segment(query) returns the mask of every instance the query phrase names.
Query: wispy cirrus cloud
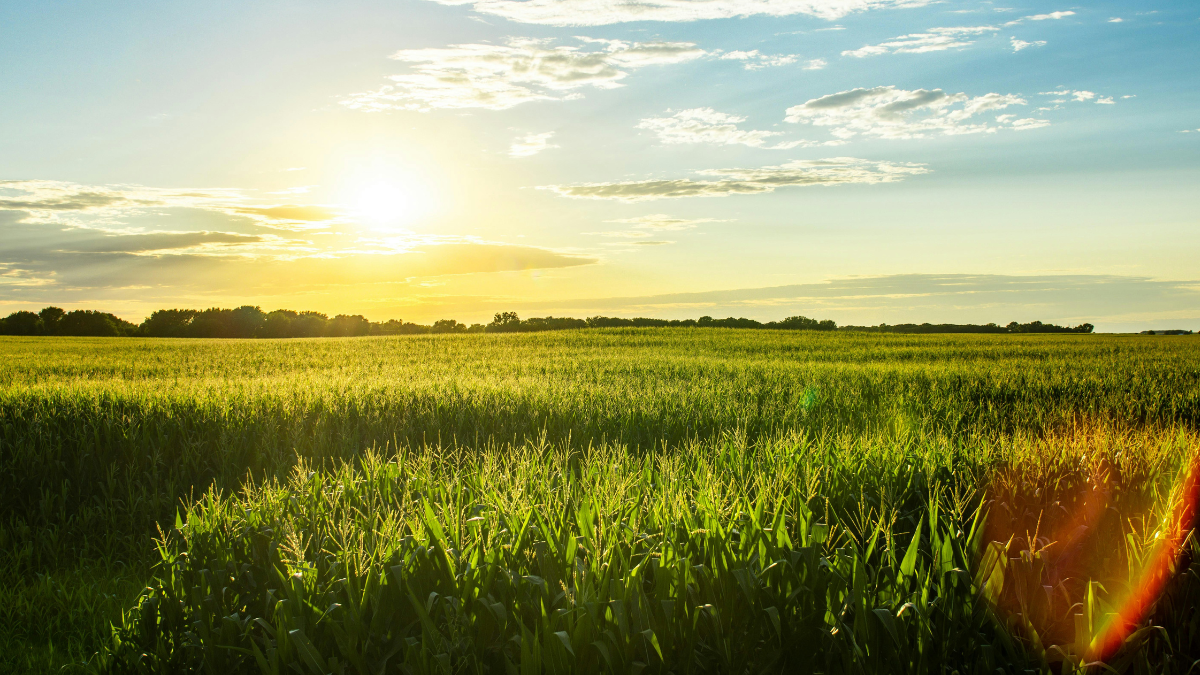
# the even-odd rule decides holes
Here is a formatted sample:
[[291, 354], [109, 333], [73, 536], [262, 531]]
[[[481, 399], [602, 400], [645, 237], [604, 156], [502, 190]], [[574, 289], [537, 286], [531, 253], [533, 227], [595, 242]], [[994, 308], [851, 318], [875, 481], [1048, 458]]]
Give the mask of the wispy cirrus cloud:
[[746, 316], [766, 320], [797, 313], [833, 318], [840, 324], [872, 325], [917, 321], [957, 323], [977, 323], [1039, 320], [1070, 325], [1091, 321], [1100, 330], [1138, 330], [1166, 325], [1190, 328], [1200, 325], [1200, 288], [1195, 281], [1172, 281], [1133, 276], [1045, 274], [1015, 275], [969, 274], [903, 274], [886, 276], [841, 277], [815, 283], [630, 297], [606, 297], [569, 300], [537, 300], [515, 308], [519, 311], [592, 314], [609, 313], [625, 316], [693, 317], [699, 314]]
[[513, 157], [527, 157], [535, 155], [547, 149], [560, 147], [549, 143], [549, 139], [553, 137], [554, 132], [546, 132], [535, 134], [527, 134], [514, 140], [510, 147], [509, 155]]
[[1027, 16], [1000, 24], [992, 25], [941, 27], [930, 28], [923, 32], [902, 35], [874, 45], [867, 45], [857, 49], [843, 51], [841, 55], [861, 58], [889, 54], [915, 54], [960, 49], [973, 45], [980, 38], [993, 36], [1006, 28], [1016, 26], [1031, 21], [1055, 20], [1075, 15], [1074, 11], [1059, 11], [1051, 13]]
[[[566, 267], [593, 264], [596, 258], [529, 245], [512, 245], [464, 235], [371, 234], [339, 216], [334, 209], [319, 206], [258, 204], [246, 195], [227, 190], [171, 190], [132, 185], [94, 186], [52, 181], [4, 181], [0, 189], [0, 303], [24, 299], [59, 302], [100, 289], [151, 288], [169, 298], [181, 292], [192, 298], [214, 293], [243, 293], [270, 287], [287, 294], [306, 288], [320, 291], [330, 284], [395, 283], [414, 277]], [[313, 220], [337, 216], [337, 227], [313, 235]]]
[[122, 219], [168, 209], [189, 209], [249, 218], [259, 225], [275, 229], [290, 230], [323, 229], [341, 217], [335, 210], [319, 205], [263, 203], [241, 191], [227, 188], [175, 189], [154, 188], [140, 185], [114, 185], [102, 186], [84, 185], [63, 181], [33, 180], [0, 181], [0, 211], [21, 211], [25, 221], [63, 224], [79, 227], [106, 227]]
[[342, 101], [348, 108], [363, 111], [457, 109], [476, 108], [503, 110], [531, 101], [579, 99], [584, 89], [610, 89], [623, 86], [621, 81], [633, 71], [647, 66], [683, 63], [703, 57], [708, 53], [689, 42], [638, 42], [576, 38], [592, 48], [554, 44], [552, 39], [512, 38], [502, 45], [484, 44], [461, 44], [443, 48], [399, 50], [391, 58], [409, 64], [412, 72], [390, 76], [391, 83], [377, 90], [355, 94]]
[[722, 53], [717, 57], [721, 60], [734, 60], [742, 62], [745, 70], [756, 70], [768, 67], [788, 65], [796, 62], [799, 56], [791, 54], [783, 54], [773, 55], [763, 54], [756, 50], [744, 51], [736, 50]]
[[1040, 47], [1045, 45], [1047, 41], [1024, 41], [1012, 36], [1009, 40], [1014, 52], [1015, 53], [1031, 47]]
[[605, 222], [630, 225], [631, 229], [586, 233], [620, 240], [609, 244], [610, 246], [651, 245], [671, 244], [676, 242], [663, 240], [648, 241], [649, 237], [660, 236], [668, 232], [678, 232], [695, 228], [700, 224], [732, 222], [728, 220], [708, 218], [693, 219], [679, 218], [664, 214], [651, 214], [632, 218], [610, 220]]
[[876, 161], [841, 157], [819, 160], [797, 160], [780, 165], [749, 169], [736, 168], [703, 170], [694, 172], [707, 179], [697, 180], [686, 178], [539, 186], [566, 197], [586, 199], [601, 199], [635, 202], [672, 198], [699, 197], [721, 197], [738, 194], [758, 194], [772, 192], [778, 188], [820, 185], [873, 184], [899, 181], [909, 176], [929, 173], [928, 169], [919, 164]]
[[1004, 129], [1022, 130], [1047, 126], [1050, 122], [1037, 118], [1018, 118], [1013, 115], [998, 115], [992, 122], [980, 118], [985, 113], [1002, 110], [1011, 106], [1026, 105], [1027, 101], [1018, 95], [993, 93], [972, 97], [964, 93], [948, 93], [940, 89], [902, 90], [891, 85], [872, 88], [857, 88], [817, 98], [787, 109], [785, 121], [830, 128], [832, 135], [840, 139], [848, 139], [858, 135], [894, 139], [922, 138], [931, 135], [953, 135], [995, 132]]
[[636, 2], [621, 0], [434, 0], [445, 5], [470, 5], [476, 12], [497, 16], [520, 23], [560, 26], [595, 26], [637, 21], [687, 22], [700, 20], [745, 17], [757, 15], [782, 16], [802, 14], [832, 20], [854, 13], [872, 10], [924, 6], [933, 0], [704, 0], [643, 0]]
[[611, 220], [606, 222], [614, 223], [629, 224], [636, 228], [658, 232], [667, 231], [675, 231], [691, 229], [701, 224], [709, 223], [732, 222], [728, 220], [708, 218], [692, 219], [674, 217], [666, 214], [651, 214], [632, 218]]
[[[1083, 90], [1060, 89], [1052, 91], [1040, 92], [1038, 95], [1056, 97], [1048, 101], [1048, 105], [1038, 108], [1039, 111], [1048, 111], [1062, 109], [1066, 103], [1092, 103], [1100, 105], [1115, 105], [1114, 96], [1101, 95], [1091, 91]], [[1137, 95], [1124, 95], [1123, 99], [1133, 98]]]
[[747, 118], [716, 111], [711, 108], [695, 108], [675, 112], [672, 116], [646, 118], [640, 121], [636, 128], [653, 131], [661, 142], [667, 144], [695, 144], [740, 145], [768, 149], [790, 149], [811, 143], [802, 140], [767, 144], [767, 140], [784, 134], [780, 132], [760, 130], [743, 130], [737, 126]]

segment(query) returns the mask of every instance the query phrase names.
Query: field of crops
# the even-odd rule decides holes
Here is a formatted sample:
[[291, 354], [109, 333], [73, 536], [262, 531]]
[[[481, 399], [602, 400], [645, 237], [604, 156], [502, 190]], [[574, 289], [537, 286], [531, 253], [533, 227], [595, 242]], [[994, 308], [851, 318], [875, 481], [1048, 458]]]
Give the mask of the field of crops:
[[912, 335], [683, 328], [254, 341], [0, 337], [0, 672], [234, 673], [1181, 673], [1200, 671], [1200, 550], [1190, 536], [1200, 477], [1189, 471], [1200, 452], [1200, 340], [1190, 337], [1071, 335]]

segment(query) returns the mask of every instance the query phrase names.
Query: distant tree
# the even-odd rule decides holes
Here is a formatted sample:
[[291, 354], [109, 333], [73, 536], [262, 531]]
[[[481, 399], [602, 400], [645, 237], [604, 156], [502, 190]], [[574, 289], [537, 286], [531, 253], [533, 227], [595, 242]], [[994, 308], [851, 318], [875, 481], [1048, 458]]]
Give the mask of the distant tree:
[[256, 306], [245, 305], [230, 311], [229, 320], [231, 337], [240, 338], [253, 338], [259, 334], [266, 319], [266, 313]]
[[10, 335], [27, 336], [42, 335], [44, 331], [43, 321], [39, 315], [29, 311], [19, 311], [11, 314], [4, 319], [3, 334]]
[[170, 309], [166, 310], [156, 310], [144, 321], [139, 328], [139, 334], [149, 337], [183, 337], [188, 336], [190, 323], [198, 312], [190, 309]]
[[533, 318], [528, 319], [523, 322], [522, 329], [528, 331], [564, 330], [585, 328], [589, 326], [585, 320], [578, 319], [567, 317], [551, 317]]
[[298, 316], [297, 312], [290, 310], [276, 310], [267, 314], [259, 333], [261, 337], [270, 338], [286, 338], [293, 337], [292, 330], [292, 323]]
[[467, 326], [452, 319], [443, 319], [435, 321], [431, 328], [431, 333], [459, 333], [466, 332]]
[[471, 325], [466, 331], [468, 333], [484, 333], [487, 327], [483, 324], [476, 323]]
[[326, 329], [326, 334], [330, 336], [341, 337], [347, 337], [367, 335], [370, 331], [370, 323], [366, 318], [361, 315], [338, 315], [328, 322]]
[[38, 314], [42, 320], [44, 333], [50, 335], [57, 333], [58, 323], [65, 315], [65, 311], [61, 308], [53, 306], [49, 306], [41, 310]]
[[118, 337], [135, 335], [137, 326], [111, 314], [97, 311], [85, 310], [75, 310], [65, 314], [58, 323], [58, 334], [68, 336]]
[[503, 312], [494, 314], [494, 319], [486, 328], [486, 332], [515, 332], [520, 330], [521, 321], [515, 312]]
[[232, 310], [214, 307], [197, 312], [190, 323], [187, 332], [187, 337], [206, 338], [230, 338], [235, 336], [232, 318]]
[[318, 312], [308, 311], [304, 311], [299, 313], [295, 319], [291, 322], [291, 336], [296, 337], [317, 337], [325, 334], [326, 326], [328, 319], [327, 315]]

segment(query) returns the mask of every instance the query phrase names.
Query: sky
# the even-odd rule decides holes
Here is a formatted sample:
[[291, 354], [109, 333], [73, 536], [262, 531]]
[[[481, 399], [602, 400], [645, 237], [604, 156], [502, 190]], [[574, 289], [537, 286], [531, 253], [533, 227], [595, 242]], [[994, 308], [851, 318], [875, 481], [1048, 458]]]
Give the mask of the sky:
[[532, 316], [747, 317], [766, 321], [798, 314], [845, 324], [1042, 321], [1095, 324], [1102, 331], [1200, 327], [1200, 18], [1197, 2], [984, 2], [959, 0], [418, 0], [322, 2], [0, 2], [0, 313], [53, 305], [103, 310], [136, 322], [159, 308], [254, 305], [428, 323], [443, 318], [482, 323], [501, 310]]

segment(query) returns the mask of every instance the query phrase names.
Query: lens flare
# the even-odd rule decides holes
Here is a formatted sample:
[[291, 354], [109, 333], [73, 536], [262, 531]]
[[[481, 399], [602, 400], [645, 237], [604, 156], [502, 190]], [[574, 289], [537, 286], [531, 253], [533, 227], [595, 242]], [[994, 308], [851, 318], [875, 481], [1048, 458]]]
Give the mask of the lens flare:
[[1157, 535], [1157, 541], [1142, 568], [1137, 582], [1119, 605], [1118, 611], [1108, 615], [1098, 628], [1096, 636], [1092, 642], [1089, 657], [1095, 660], [1105, 661], [1117, 652], [1138, 625], [1144, 620], [1178, 567], [1187, 539], [1196, 523], [1196, 511], [1200, 493], [1200, 467], [1194, 458], [1180, 487], [1169, 519]]
[[[1048, 439], [1042, 449], [1050, 458], [1042, 468], [1016, 467], [996, 479], [989, 495], [989, 513], [977, 576], [982, 592], [1023, 642], [1050, 662], [1070, 661], [1076, 664], [1110, 661], [1147, 621], [1179, 568], [1200, 507], [1200, 463], [1194, 437], [1170, 450], [1187, 454], [1167, 503], [1146, 503], [1151, 497], [1131, 498], [1126, 482], [1142, 480], [1136, 469], [1113, 465], [1121, 459], [1120, 436], [1103, 431], [1074, 437]], [[1129, 528], [1135, 520], [1159, 524], [1152, 535], [1139, 535], [1150, 528]]]

